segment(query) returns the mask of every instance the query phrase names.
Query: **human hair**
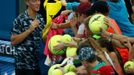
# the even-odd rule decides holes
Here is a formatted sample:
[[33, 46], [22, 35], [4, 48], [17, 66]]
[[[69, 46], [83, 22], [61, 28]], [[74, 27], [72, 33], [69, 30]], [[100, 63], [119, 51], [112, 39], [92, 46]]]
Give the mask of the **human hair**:
[[100, 44], [94, 39], [90, 36], [89, 41], [90, 45], [96, 50], [102, 51]]
[[106, 47], [109, 52], [113, 52], [114, 50], [114, 48], [111, 42], [110, 43], [107, 39], [103, 38], [99, 38], [101, 39], [98, 39], [98, 43], [99, 42], [101, 47]]
[[96, 1], [91, 8], [91, 10], [95, 13], [100, 13], [104, 14], [109, 13], [109, 7], [106, 1]]
[[80, 3], [80, 4], [77, 8], [77, 13], [87, 15], [87, 17], [89, 13], [88, 12], [91, 6], [91, 4], [89, 3]]
[[120, 0], [110, 0], [111, 2], [115, 2], [115, 3], [119, 1]]

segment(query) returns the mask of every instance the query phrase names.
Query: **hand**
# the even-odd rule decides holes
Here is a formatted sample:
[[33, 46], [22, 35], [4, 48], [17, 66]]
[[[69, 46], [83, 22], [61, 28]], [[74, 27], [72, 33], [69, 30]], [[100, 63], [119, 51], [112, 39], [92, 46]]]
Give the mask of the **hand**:
[[124, 42], [123, 40], [123, 45], [127, 47], [128, 49], [132, 49], [131, 43], [129, 41], [125, 40]]
[[37, 28], [39, 25], [39, 23], [37, 19], [35, 19], [31, 24], [29, 28], [31, 31], [34, 31], [36, 27]]
[[71, 14], [71, 10], [65, 10], [61, 12], [61, 15], [67, 16], [70, 12]]
[[134, 74], [134, 68], [128, 68], [127, 73], [129, 73]]
[[58, 29], [58, 24], [54, 23], [52, 23], [51, 28], [54, 29]]
[[100, 27], [101, 35], [103, 37], [108, 37], [109, 36], [109, 32], [107, 32], [104, 28]]
[[130, 43], [129, 39], [128, 38], [128, 37], [121, 35], [114, 35], [119, 37], [115, 39], [119, 40], [122, 44], [123, 44], [127, 46], [128, 43]]
[[77, 22], [77, 17], [75, 15], [70, 21], [70, 23], [71, 27], [72, 27], [76, 26]]
[[88, 26], [89, 21], [92, 16], [88, 16], [88, 17], [84, 19], [83, 23], [87, 26]]
[[77, 47], [77, 43], [73, 41], [72, 41], [68, 43], [65, 43], [66, 46], [73, 47]]
[[88, 75], [87, 71], [84, 66], [79, 66], [81, 67], [77, 67], [76, 72], [78, 75]]
[[65, 48], [65, 47], [64, 43], [59, 42], [59, 44], [55, 46], [54, 47], [55, 50], [61, 50]]
[[108, 26], [111, 26], [112, 23], [110, 22], [109, 18], [105, 17], [104, 20], [104, 24]]

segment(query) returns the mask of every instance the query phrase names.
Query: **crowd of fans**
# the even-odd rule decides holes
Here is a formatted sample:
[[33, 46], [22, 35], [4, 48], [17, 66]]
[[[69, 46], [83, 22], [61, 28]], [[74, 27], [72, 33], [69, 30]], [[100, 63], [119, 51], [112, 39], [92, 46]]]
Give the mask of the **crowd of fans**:
[[[60, 15], [58, 15], [58, 21], [62, 19], [63, 19], [65, 20], [60, 23], [59, 23], [52, 21], [50, 30], [55, 30], [52, 32], [48, 32], [48, 35], [51, 34], [51, 36], [47, 37], [46, 40], [49, 39], [50, 42], [46, 43], [48, 47], [47, 46], [48, 49], [45, 48], [45, 53], [47, 49], [50, 52], [45, 55], [49, 58], [45, 60], [47, 61], [45, 62], [50, 62], [46, 64], [50, 66], [50, 69], [55, 65], [59, 64], [61, 65], [54, 69], [59, 70], [56, 75], [86, 75], [98, 75], [96, 74], [105, 75], [134, 75], [134, 70], [133, 72], [134, 67], [132, 67], [134, 57], [133, 44], [134, 31], [133, 18], [133, 12], [129, 15], [128, 12], [126, 8], [127, 2], [125, 6], [124, 0], [87, 0], [71, 1], [61, 0], [62, 5], [67, 9], [62, 10], [62, 11]], [[64, 69], [66, 69], [64, 67], [69, 64], [75, 66], [75, 70], [72, 70], [68, 68], [68, 72], [74, 72], [72, 73], [66, 73]], [[100, 23], [92, 24], [96, 21], [101, 21], [101, 23]], [[65, 36], [66, 35], [70, 36], [71, 41], [70, 39], [69, 41], [69, 37], [62, 37]], [[58, 36], [56, 35], [61, 35], [61, 37], [57, 38], [54, 36]], [[49, 75], [53, 75], [50, 70], [49, 69]], [[129, 63], [129, 67], [127, 62], [132, 62], [131, 63], [131, 64]], [[98, 16], [94, 19], [93, 16]], [[104, 26], [105, 24], [107, 27], [106, 29]], [[101, 18], [103, 14], [104, 18]], [[64, 16], [64, 19], [63, 17], [61, 18], [60, 16]], [[95, 25], [91, 27], [91, 24]], [[59, 51], [55, 53], [53, 51]], [[52, 19], [57, 19], [57, 17]], [[98, 24], [103, 24], [101, 25], [96, 25]], [[62, 38], [64, 39], [64, 41], [63, 42]], [[131, 7], [132, 11], [133, 7]], [[52, 38], [54, 39], [52, 42]], [[59, 52], [63, 51], [63, 53]], [[98, 33], [97, 31], [98, 28]], [[69, 49], [67, 48], [70, 47]]]
[[[36, 13], [38, 12], [41, 3], [40, 0], [26, 0], [27, 10], [22, 14], [15, 19], [13, 28], [11, 32], [12, 33], [11, 40], [13, 46], [15, 47], [17, 54], [15, 57], [16, 59], [16, 75], [40, 75], [40, 71], [38, 61], [42, 60], [43, 57], [38, 59], [38, 53], [40, 45], [39, 44], [42, 37], [43, 39], [43, 45], [45, 45], [44, 52], [44, 56], [46, 56], [45, 62], [43, 59], [45, 65], [49, 66], [48, 75], [134, 75], [134, 18], [134, 1], [132, 0], [75, 0], [54, 0], [54, 2], [49, 2], [48, 0], [44, 0], [44, 6], [46, 9], [45, 14], [46, 20], [46, 24], [43, 20], [42, 16]], [[45, 12], [39, 12], [43, 14]]]

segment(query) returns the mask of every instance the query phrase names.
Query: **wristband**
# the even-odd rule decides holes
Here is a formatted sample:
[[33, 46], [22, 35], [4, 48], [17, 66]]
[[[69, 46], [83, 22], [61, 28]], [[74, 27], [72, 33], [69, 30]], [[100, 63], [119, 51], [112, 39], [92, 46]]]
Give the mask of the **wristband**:
[[108, 37], [109, 42], [111, 42], [112, 38], [113, 38], [113, 34], [111, 32]]

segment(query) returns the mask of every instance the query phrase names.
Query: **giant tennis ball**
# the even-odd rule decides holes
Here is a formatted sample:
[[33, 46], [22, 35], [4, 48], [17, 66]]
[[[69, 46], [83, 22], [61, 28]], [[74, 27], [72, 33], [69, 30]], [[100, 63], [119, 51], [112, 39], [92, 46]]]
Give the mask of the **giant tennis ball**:
[[129, 68], [133, 68], [134, 70], [134, 62], [132, 61], [128, 61], [124, 64], [124, 68], [126, 72]]
[[63, 35], [61, 40], [65, 43], [68, 43], [74, 40], [72, 38], [70, 35], [66, 34], [64, 35]]
[[68, 47], [66, 50], [66, 56], [68, 57], [72, 57], [77, 55], [76, 52], [77, 52], [77, 48], [73, 47]]
[[67, 64], [64, 68], [64, 73], [70, 72], [71, 71], [75, 72], [76, 71], [76, 67], [75, 66], [71, 64]]
[[61, 55], [65, 53], [65, 52], [64, 48], [63, 50], [55, 50], [54, 47], [60, 43], [57, 41], [61, 41], [62, 37], [62, 35], [54, 35], [54, 36], [50, 38], [48, 45], [48, 47], [51, 53], [55, 55]]
[[52, 75], [63, 75], [63, 72], [59, 69], [54, 69], [56, 70], [52, 71]]
[[61, 64], [57, 64], [52, 66], [51, 66], [49, 70], [48, 71], [48, 75], [54, 75], [52, 73], [55, 69], [56, 71], [57, 72], [56, 68], [60, 68], [61, 66]]
[[[66, 52], [66, 56], [69, 57], [76, 56], [76, 54], [77, 48], [73, 47], [67, 47]], [[65, 43], [73, 42], [74, 41], [70, 35], [66, 34], [62, 36], [62, 41]]]
[[72, 72], [68, 72], [68, 73], [63, 74], [65, 75], [78, 75], [76, 73]]
[[104, 28], [106, 31], [108, 28], [107, 24], [106, 26], [105, 23], [105, 16], [101, 14], [97, 14], [93, 15], [89, 21], [89, 26], [88, 24], [89, 28], [93, 34], [99, 34], [100, 32], [100, 27]]

